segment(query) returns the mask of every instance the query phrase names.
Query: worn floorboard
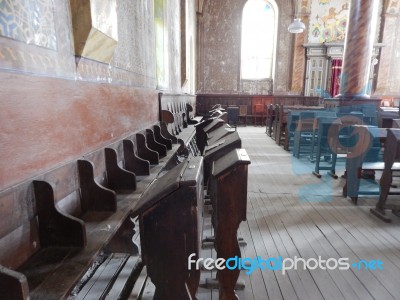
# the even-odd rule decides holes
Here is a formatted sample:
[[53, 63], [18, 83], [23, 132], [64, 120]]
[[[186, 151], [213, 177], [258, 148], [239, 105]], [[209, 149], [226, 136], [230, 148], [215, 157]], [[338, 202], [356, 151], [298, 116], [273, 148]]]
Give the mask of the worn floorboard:
[[[280, 257], [285, 258], [321, 259], [326, 260], [332, 258], [331, 267], [339, 258], [345, 258], [351, 264], [360, 262], [361, 269], [351, 266], [346, 271], [335, 268], [302, 269], [303, 263], [299, 263], [297, 270], [289, 270], [284, 274], [279, 270], [255, 270], [248, 276], [241, 270], [241, 278], [245, 280], [246, 286], [244, 291], [238, 291], [239, 299], [254, 300], [280, 299], [400, 299], [400, 219], [393, 215], [391, 224], [382, 222], [369, 213], [369, 209], [376, 204], [377, 196], [360, 197], [357, 207], [341, 196], [344, 179], [332, 179], [323, 170], [321, 180], [312, 175], [314, 165], [303, 154], [299, 160], [280, 147], [265, 134], [265, 127], [238, 127], [243, 146], [252, 160], [249, 168], [247, 221], [242, 223], [238, 233], [248, 244], [241, 248], [242, 257], [267, 259]], [[200, 287], [198, 299], [218, 299], [218, 292]], [[382, 262], [383, 270], [366, 269], [363, 261], [378, 260]], [[344, 171], [344, 158], [338, 158], [337, 173], [340, 177]], [[208, 249], [201, 252], [204, 257], [215, 257], [215, 251]], [[208, 236], [212, 231], [210, 224], [205, 224], [205, 232]], [[202, 271], [202, 280], [214, 273]]]

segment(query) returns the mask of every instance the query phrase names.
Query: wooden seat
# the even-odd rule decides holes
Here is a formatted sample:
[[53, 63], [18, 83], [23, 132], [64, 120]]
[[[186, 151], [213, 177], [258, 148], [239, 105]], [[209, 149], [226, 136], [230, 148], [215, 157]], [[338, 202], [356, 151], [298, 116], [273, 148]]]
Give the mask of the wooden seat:
[[299, 117], [299, 112], [297, 111], [289, 111], [286, 115], [286, 124], [285, 128], [284, 149], [288, 152], [293, 145], [294, 136], [294, 133], [296, 129]]
[[140, 235], [143, 261], [147, 268], [149, 276], [156, 287], [154, 299], [194, 299], [200, 281], [200, 270], [193, 267], [189, 270], [187, 265], [189, 256], [194, 253], [196, 257], [199, 257], [201, 234], [203, 196], [202, 175], [202, 157], [195, 157], [190, 160], [186, 159], [181, 163], [171, 168], [167, 173], [160, 176], [145, 192], [138, 203], [139, 209]]
[[[320, 170], [329, 170], [328, 174], [337, 180], [336, 170], [337, 150], [337, 142], [339, 134], [340, 126], [340, 120], [334, 117], [318, 117], [317, 120], [317, 130], [315, 134], [317, 140], [316, 144], [315, 165], [315, 169], [313, 174], [319, 178], [321, 177]], [[322, 165], [321, 157], [324, 157], [325, 163], [326, 165]]]
[[299, 119], [297, 123], [296, 129], [294, 133], [294, 143], [293, 156], [300, 158], [301, 149], [305, 146], [309, 146], [311, 150], [311, 146], [314, 122], [315, 116], [315, 112], [311, 111], [303, 111], [299, 113]]
[[[208, 188], [211, 198], [213, 209], [213, 213], [212, 217], [215, 234], [215, 248], [218, 258], [227, 259], [233, 257], [241, 257], [241, 254], [237, 238], [237, 233], [240, 223], [246, 220], [247, 194], [248, 167], [250, 160], [244, 149], [236, 149], [215, 161]], [[239, 275], [240, 269], [230, 270], [226, 269], [217, 271], [217, 277], [219, 284], [219, 299], [237, 299], [235, 288]]]
[[284, 109], [283, 105], [276, 104], [274, 110], [274, 114], [275, 116], [273, 124], [273, 134], [276, 144], [280, 145], [285, 131], [285, 127], [286, 123], [284, 119]]
[[[312, 136], [311, 147], [309, 160], [312, 162], [316, 161], [315, 160], [314, 153], [315, 155], [315, 147], [317, 143], [318, 127], [319, 119], [324, 118], [337, 118], [337, 116], [336, 112], [330, 111], [319, 111], [317, 112], [316, 113], [316, 117], [314, 120]], [[341, 124], [340, 118], [338, 121]]]
[[337, 117], [339, 118], [341, 123], [341, 127], [339, 135], [339, 139], [340, 143], [337, 148], [338, 154], [347, 154], [352, 143], [351, 139], [352, 139], [353, 134], [352, 134], [354, 129], [353, 126], [358, 125], [362, 125], [364, 116], [362, 112], [348, 112], [346, 113], [337, 113]]
[[381, 149], [381, 139], [386, 137], [387, 132], [386, 129], [375, 127], [377, 126], [361, 125], [353, 125], [352, 136], [358, 137], [357, 138], [356, 144], [349, 147], [346, 160], [346, 182], [343, 188], [343, 197], [350, 197], [353, 202], [357, 205], [358, 196], [362, 194], [369, 195], [378, 195], [379, 191], [364, 190], [360, 189], [360, 182], [365, 171], [380, 171], [382, 166], [379, 154]]
[[[100, 260], [100, 254], [121, 253], [126, 254], [113, 256], [116, 261], [129, 263], [132, 268], [141, 268], [143, 264], [137, 264], [127, 258], [139, 254], [138, 246], [131, 241], [135, 232], [133, 221], [140, 211], [139, 201], [143, 193], [160, 174], [164, 175], [172, 166], [176, 165], [176, 156], [182, 145], [175, 145], [170, 149], [171, 143], [162, 135], [154, 134], [153, 139], [168, 148], [168, 152], [158, 164], [152, 164], [138, 157], [140, 153], [147, 153], [139, 149], [138, 134], [146, 138], [153, 134], [154, 127], [102, 148], [21, 184], [15, 188], [0, 192], [0, 212], [2, 216], [0, 223], [0, 298], [17, 300], [28, 299], [57, 299], [66, 298], [88, 270]], [[188, 147], [194, 137], [194, 128], [188, 131], [181, 132], [183, 146]], [[193, 276], [188, 284], [194, 296], [196, 284]], [[105, 285], [111, 288], [112, 283]]]
[[241, 120], [243, 120], [243, 124], [246, 125], [247, 125], [248, 108], [248, 106], [246, 105], [239, 105], [239, 109], [238, 122], [240, 123]]
[[[380, 193], [379, 200], [375, 208], [371, 209], [371, 213], [378, 217], [386, 222], [390, 222], [392, 220], [385, 214], [385, 209], [391, 209], [395, 215], [400, 216], [400, 206], [398, 203], [390, 204], [387, 202], [391, 187], [393, 175], [393, 171], [400, 171], [400, 129], [387, 129], [387, 138], [385, 144], [385, 150], [383, 159], [384, 163], [382, 176], [380, 182]], [[379, 166], [382, 168], [382, 165]]]
[[266, 109], [266, 133], [271, 137], [272, 137], [273, 131], [273, 125], [275, 117], [274, 105], [273, 104], [269, 104]]
[[238, 124], [239, 112], [239, 107], [235, 106], [229, 106], [227, 109], [227, 122], [230, 126], [232, 124], [236, 130]]
[[255, 125], [259, 124], [263, 126], [265, 123], [265, 109], [264, 104], [256, 104], [252, 107], [254, 108], [253, 115], [254, 121], [254, 125]]

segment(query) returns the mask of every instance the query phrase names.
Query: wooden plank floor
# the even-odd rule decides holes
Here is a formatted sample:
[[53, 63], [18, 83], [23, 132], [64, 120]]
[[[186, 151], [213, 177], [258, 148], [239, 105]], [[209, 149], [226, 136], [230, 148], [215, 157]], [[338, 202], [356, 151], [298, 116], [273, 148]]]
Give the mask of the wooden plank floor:
[[[400, 299], [400, 219], [393, 215], [391, 224], [384, 223], [369, 213], [369, 209], [375, 205], [377, 196], [360, 197], [358, 206], [354, 206], [349, 199], [345, 199], [341, 195], [344, 179], [335, 180], [324, 173], [321, 180], [312, 175], [313, 165], [304, 157], [297, 159], [277, 145], [265, 133], [265, 128], [248, 126], [237, 128], [251, 160], [249, 168], [247, 222], [242, 222], [239, 233], [248, 243], [242, 249], [242, 257], [255, 258], [260, 255], [263, 259], [280, 256], [284, 259], [299, 257], [306, 259], [320, 257], [325, 260], [331, 258], [348, 258], [349, 263], [379, 259], [383, 264], [383, 270], [359, 270], [353, 267], [347, 270], [317, 268], [313, 270], [296, 269], [287, 271], [284, 276], [280, 270], [257, 270], [248, 276], [242, 270], [240, 278], [245, 281], [246, 289], [237, 292], [241, 300], [255, 299], [259, 300], [274, 299]], [[201, 286], [198, 295], [198, 300], [218, 299], [218, 291], [208, 290]], [[212, 231], [209, 218], [205, 218], [205, 235], [211, 235]], [[212, 271], [202, 271], [202, 286], [206, 278], [216, 276]], [[201, 252], [202, 257], [215, 257], [215, 251], [208, 249]], [[344, 160], [339, 159], [337, 175], [343, 174]]]

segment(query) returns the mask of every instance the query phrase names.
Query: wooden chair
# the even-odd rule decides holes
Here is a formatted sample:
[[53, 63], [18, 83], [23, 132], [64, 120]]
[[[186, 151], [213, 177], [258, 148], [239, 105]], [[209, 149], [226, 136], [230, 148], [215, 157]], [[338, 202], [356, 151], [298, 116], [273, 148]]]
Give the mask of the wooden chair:
[[[256, 104], [252, 107], [254, 108], [253, 114], [254, 120], [254, 125], [260, 124], [262, 127], [265, 123], [265, 109], [264, 104]], [[259, 120], [259, 123], [256, 121]]]
[[275, 111], [277, 114], [276, 122], [276, 126], [274, 130], [275, 134], [275, 140], [276, 144], [281, 145], [285, 145], [286, 136], [287, 118], [286, 114], [284, 112], [284, 106], [280, 104], [277, 108], [277, 111]]
[[294, 133], [294, 143], [293, 156], [300, 158], [301, 148], [305, 146], [310, 146], [310, 150], [311, 148], [312, 136], [313, 132], [313, 128], [315, 116], [315, 112], [309, 111], [303, 111], [299, 113], [299, 118], [296, 129]]
[[240, 123], [241, 120], [243, 120], [243, 124], [246, 125], [247, 125], [248, 107], [247, 105], [239, 105], [239, 109], [238, 122]]
[[266, 116], [266, 133], [271, 137], [272, 137], [273, 131], [273, 125], [275, 117], [274, 105], [273, 104], [269, 104], [271, 105], [268, 105], [266, 111], [267, 109]]
[[378, 111], [376, 106], [374, 105], [363, 105], [361, 111], [363, 114], [363, 120], [366, 125], [370, 125], [377, 126], [378, 124]]
[[[319, 178], [321, 178], [320, 170], [329, 170], [328, 175], [332, 176], [333, 178], [337, 179], [338, 177], [335, 170], [336, 166], [337, 154], [337, 142], [339, 134], [340, 126], [340, 120], [334, 117], [317, 117], [317, 129], [315, 133], [317, 141], [316, 144], [315, 167], [313, 174]], [[325, 163], [328, 165], [321, 165], [321, 157], [324, 157]]]
[[[319, 119], [324, 118], [337, 118], [337, 116], [336, 112], [330, 111], [320, 111], [316, 112], [316, 117], [314, 120], [312, 137], [310, 155], [309, 159], [312, 163], [313, 162], [315, 161], [314, 157], [315, 151], [315, 147], [317, 143], [318, 126], [319, 120]], [[340, 121], [339, 119], [339, 123], [341, 123]]]
[[238, 122], [239, 114], [239, 107], [235, 106], [229, 106], [227, 109], [227, 122], [230, 126], [232, 123], [235, 129], [236, 130]]

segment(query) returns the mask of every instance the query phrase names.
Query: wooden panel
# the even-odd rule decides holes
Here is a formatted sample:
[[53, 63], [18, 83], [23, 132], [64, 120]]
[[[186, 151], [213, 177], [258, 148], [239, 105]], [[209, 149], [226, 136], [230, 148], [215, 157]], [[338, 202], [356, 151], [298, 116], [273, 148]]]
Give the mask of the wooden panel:
[[39, 176], [38, 180], [41, 180], [51, 182], [55, 187], [54, 194], [55, 192], [55, 200], [58, 201], [68, 196], [71, 198], [71, 193], [79, 189], [78, 171], [76, 163], [70, 163], [53, 170], [52, 172], [44, 174], [43, 176]]
[[[37, 224], [35, 219], [28, 222], [24, 222], [24, 224], [8, 234], [8, 235], [0, 239], [0, 264], [6, 267], [11, 269], [15, 269], [23, 263], [36, 252], [39, 250], [40, 246], [39, 236]], [[15, 250], [18, 249], [18, 252]]]
[[150, 90], [85, 82], [51, 78], [26, 76], [21, 74], [1, 73], [0, 78], [2, 85], [2, 96], [0, 100], [0, 127], [2, 131], [0, 138], [0, 190], [45, 171], [54, 166], [70, 160], [94, 149], [98, 148], [126, 135], [130, 132], [137, 131], [150, 126], [158, 120], [158, 110], [157, 95], [155, 91]]
[[200, 114], [204, 114], [210, 110], [214, 105], [219, 104], [223, 107], [227, 107], [229, 105], [247, 105], [249, 109], [248, 110], [248, 114], [253, 114], [254, 109], [253, 108], [256, 103], [265, 105], [272, 104], [317, 106], [319, 103], [319, 97], [309, 97], [298, 95], [235, 95], [223, 94], [219, 95], [215, 94], [201, 94], [197, 96], [196, 104], [197, 108], [197, 112]]
[[26, 209], [23, 207], [21, 207], [21, 203], [15, 199], [15, 194], [12, 189], [3, 194], [0, 198], [0, 216], [2, 216], [0, 219], [0, 238], [1, 238], [11, 231], [20, 226]]

